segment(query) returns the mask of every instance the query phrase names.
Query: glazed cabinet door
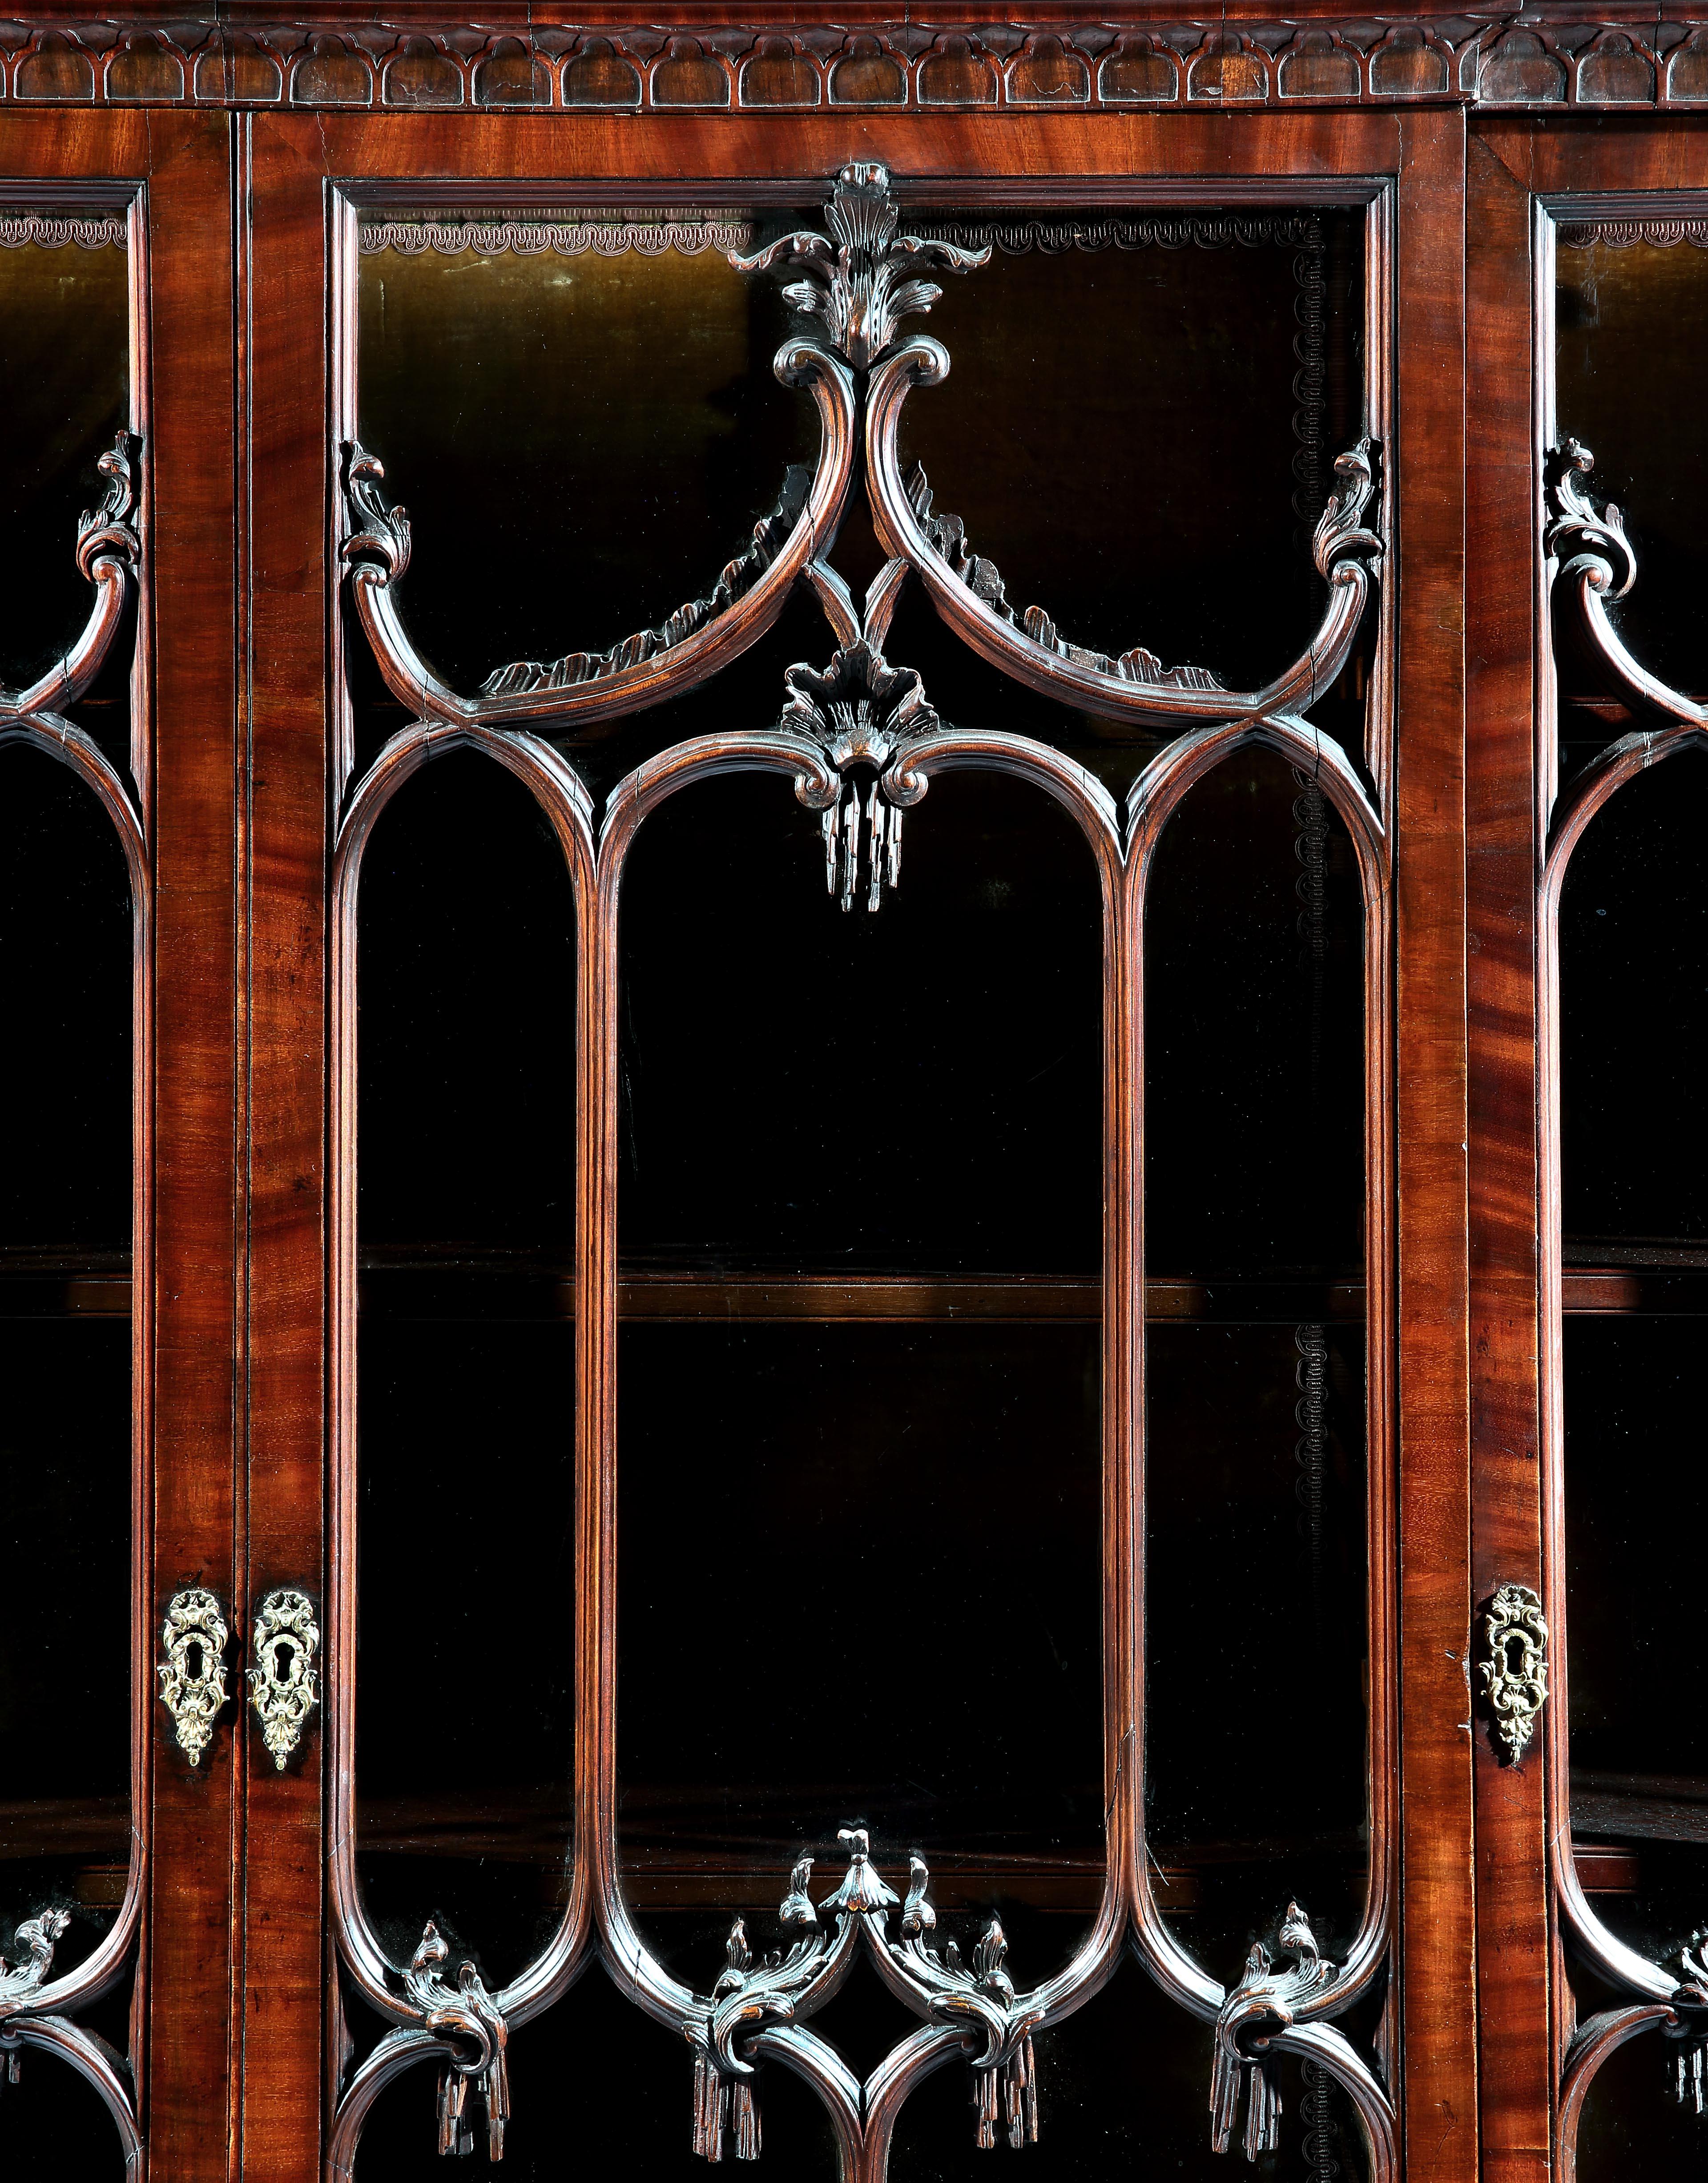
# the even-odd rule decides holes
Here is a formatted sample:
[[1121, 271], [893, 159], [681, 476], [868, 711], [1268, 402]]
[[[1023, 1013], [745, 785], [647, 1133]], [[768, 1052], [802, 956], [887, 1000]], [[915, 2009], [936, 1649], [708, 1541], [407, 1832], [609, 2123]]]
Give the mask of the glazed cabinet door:
[[79, 128], [9, 112], [0, 125], [0, 386], [8, 425], [0, 468], [5, 584], [0, 669], [0, 1003], [8, 1030], [0, 1246], [8, 1605], [0, 1640], [0, 1708], [9, 1761], [0, 1814], [0, 2150], [8, 2175], [102, 2178], [198, 2172], [184, 2128], [222, 2140], [231, 1907], [233, 1546], [231, 1084], [232, 779], [229, 456], [215, 436], [229, 423], [230, 129], [220, 117], [103, 118]]
[[[381, 2182], [460, 2154], [543, 2175], [579, 2158], [647, 2179], [731, 2158], [801, 2177], [946, 2179], [1004, 2146], [1043, 2177], [1172, 2172], [1399, 2177], [1415, 2114], [1471, 2112], [1462, 959], [1458, 569], [1459, 117], [1356, 119], [820, 123], [733, 140], [690, 121], [258, 118], [243, 126], [253, 269], [255, 498], [254, 1354], [270, 1379], [267, 1664], [275, 1828], [250, 1848], [247, 1909], [279, 1981], [250, 1991], [244, 2145], [256, 2172]], [[302, 1681], [324, 1630], [324, 1786]], [[1407, 1497], [1434, 1512], [1400, 1557]]]
[[[1506, 751], [1515, 788], [1534, 748], [1528, 843], [1509, 833], [1507, 898], [1533, 937], [1534, 988], [1509, 964], [1507, 1003], [1533, 1014], [1537, 1058], [1535, 1364], [1512, 1358], [1512, 1441], [1540, 1447], [1540, 1496], [1520, 1464], [1489, 1471], [1486, 1535], [1503, 1539], [1490, 1625], [1490, 1676], [1511, 1701], [1506, 1757], [1529, 1784], [1495, 1789], [1510, 1849], [1511, 1975], [1527, 1997], [1501, 2061], [1501, 2095], [1517, 2117], [1551, 2106], [1556, 2171], [1583, 2179], [1694, 2175], [1703, 2158], [1708, 1973], [1700, 1954], [1708, 1762], [1694, 1689], [1702, 1647], [1682, 1542], [1692, 1536], [1702, 1492], [1691, 1419], [1708, 1269], [1708, 1217], [1700, 1127], [1700, 997], [1707, 963], [1701, 853], [1708, 672], [1696, 604], [1705, 562], [1690, 512], [1708, 470], [1699, 360], [1708, 290], [1708, 169], [1694, 136], [1669, 129], [1613, 142], [1565, 131], [1533, 160], [1508, 131], [1491, 130], [1484, 164], [1489, 300], [1504, 292], [1534, 332], [1528, 414], [1516, 399], [1500, 427], [1515, 480], [1529, 479], [1509, 542], [1537, 569], [1537, 680], [1490, 714], [1491, 746]], [[1511, 1297], [1522, 1295], [1523, 1195], [1490, 1196], [1491, 1236], [1505, 1236]], [[1557, 1962], [1550, 2025], [1535, 2005], [1550, 1943]]]

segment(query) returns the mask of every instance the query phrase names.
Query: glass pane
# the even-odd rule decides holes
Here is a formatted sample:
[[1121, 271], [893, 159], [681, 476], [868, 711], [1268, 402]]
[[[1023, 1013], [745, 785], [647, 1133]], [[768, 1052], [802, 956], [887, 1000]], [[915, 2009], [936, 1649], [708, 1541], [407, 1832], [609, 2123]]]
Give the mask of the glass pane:
[[[0, 1125], [14, 1149], [0, 1177], [0, 1364], [8, 1391], [0, 1441], [5, 1479], [3, 1534], [11, 1569], [57, 1573], [33, 1587], [29, 1613], [8, 1616], [0, 1634], [0, 1733], [27, 1764], [14, 1766], [0, 1819], [0, 1949], [20, 1921], [55, 1905], [71, 1914], [53, 1958], [55, 1975], [86, 1958], [110, 1925], [123, 1899], [131, 1849], [131, 1384], [130, 1308], [132, 912], [126, 864], [108, 819], [69, 768], [30, 748], [0, 751], [0, 1005], [17, 1062], [0, 1080]], [[34, 2066], [51, 2079], [66, 2073], [45, 2057]]]
[[[1591, 486], [1622, 509], [1638, 557], [1639, 578], [1628, 597], [1612, 608], [1614, 620], [1641, 661], [1683, 690], [1700, 691], [1704, 672], [1698, 603], [1708, 574], [1708, 550], [1697, 514], [1708, 480], [1708, 420], [1700, 395], [1700, 361], [1708, 334], [1708, 251], [1628, 242], [1622, 232], [1636, 224], [1615, 221], [1600, 231], [1615, 239], [1589, 240], [1599, 230], [1567, 222], [1561, 226], [1557, 254], [1556, 402], [1558, 436], [1587, 443], [1596, 458]], [[1563, 687], [1574, 695], [1590, 686], [1569, 653], [1562, 665]], [[1566, 722], [1568, 738], [1593, 731], [1588, 717]]]
[[1256, 689], [1297, 658], [1323, 613], [1323, 587], [1311, 560], [1311, 533], [1333, 483], [1333, 458], [1361, 435], [1362, 214], [1258, 212], [938, 220], [903, 211], [909, 230], [994, 246], [989, 265], [949, 281], [924, 330], [946, 344], [953, 363], [946, 384], [911, 395], [902, 414], [902, 453], [925, 467], [938, 510], [962, 517], [970, 548], [995, 563], [1016, 609], [1040, 602], [1074, 642], [1116, 654], [1143, 643], [1170, 665], [1196, 664], [1234, 689]]
[[[0, 248], [0, 394], [8, 419], [7, 446], [0, 467], [0, 575], [7, 608], [0, 623], [0, 681], [23, 687], [67, 650], [87, 622], [92, 594], [75, 561], [78, 515], [98, 505], [105, 487], [96, 464], [129, 421], [129, 264], [123, 216], [83, 215], [75, 224], [93, 242], [49, 248], [38, 241]], [[115, 646], [122, 675], [130, 649]], [[58, 217], [35, 228], [66, 225]], [[7, 227], [20, 225], [16, 215], [4, 215]]]
[[364, 855], [358, 898], [359, 979], [358, 1864], [371, 1918], [393, 1960], [407, 1963], [430, 1916], [496, 1988], [530, 1962], [559, 1921], [567, 1898], [573, 1769], [575, 913], [571, 884], [556, 836], [529, 792], [489, 759], [466, 753], [435, 762], [408, 784], [380, 816]]
[[[608, 647], [706, 592], [778, 498], [790, 463], [813, 463], [819, 435], [811, 397], [780, 386], [770, 365], [792, 322], [776, 282], [734, 273], [720, 242], [750, 247], [757, 231], [751, 214], [483, 225], [485, 247], [446, 247], [466, 231], [387, 222], [367, 233], [359, 278], [359, 437], [385, 464], [387, 491], [408, 503], [414, 530], [412, 564], [400, 594], [405, 622], [435, 667], [467, 693], [505, 663]], [[405, 247], [423, 233], [438, 236], [440, 247]]]
[[[844, 914], [825, 891], [820, 830], [783, 782], [740, 775], [686, 789], [646, 821], [631, 853], [620, 904], [621, 1046], [618, 1755], [624, 1883], [653, 1946], [674, 1945], [650, 1906], [775, 1911], [794, 1857], [808, 1848], [835, 1872], [838, 1828], [866, 1825], [879, 1869], [905, 1880], [910, 1850], [924, 1852], [946, 1903], [1035, 1902], [1073, 1913], [1048, 1946], [1065, 1954], [1099, 1897], [1102, 1864], [1101, 1516], [1101, 917], [1095, 864], [1075, 827], [1035, 787], [994, 775], [944, 778], [908, 818], [901, 884], [875, 914]], [[740, 1635], [745, 1588], [792, 1571], [801, 1591], [798, 1646]], [[703, 1987], [719, 1968], [716, 1939], [672, 1968]], [[1053, 1956], [1010, 1966], [1023, 1986], [1056, 1968]]]
[[[1708, 890], [1701, 884], [1700, 830], [1708, 815], [1708, 763], [1685, 754], [1633, 780], [1591, 822], [1570, 864], [1561, 903], [1561, 1067], [1566, 1319], [1563, 1347], [1572, 1813], [1580, 1872], [1599, 1917], [1651, 1959], [1670, 1964], [1701, 1922], [1708, 1880], [1708, 1745], [1699, 1708], [1680, 1702], [1705, 1657], [1691, 1581], [1678, 1547], [1708, 1508], [1700, 1461], [1696, 1394], [1708, 1289], [1708, 1174], [1700, 1128], [1703, 992], [1708, 986]], [[1637, 2064], [1610, 2064], [1608, 2082], [1624, 2082]]]
[[[1251, 1925], [1300, 1900], [1328, 1957], [1351, 1941], [1361, 1912], [1368, 1868], [1361, 908], [1351, 842], [1321, 792], [1271, 754], [1244, 752], [1199, 783], [1166, 826], [1149, 881], [1145, 933], [1145, 1095], [1147, 1827], [1158, 1903], [1187, 1947], [1224, 1981], [1238, 1977]], [[1264, 1726], [1305, 1762], [1278, 1769], [1253, 1761], [1253, 1706], [1260, 1703]], [[1206, 1619], [1206, 1585], [1223, 1605]]]

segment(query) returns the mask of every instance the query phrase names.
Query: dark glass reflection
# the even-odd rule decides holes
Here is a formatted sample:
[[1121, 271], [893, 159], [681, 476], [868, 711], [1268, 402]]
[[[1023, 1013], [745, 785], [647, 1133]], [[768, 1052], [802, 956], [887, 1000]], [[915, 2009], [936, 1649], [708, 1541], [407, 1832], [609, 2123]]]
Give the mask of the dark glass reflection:
[[[825, 892], [819, 828], [782, 782], [738, 777], [693, 787], [666, 803], [638, 836], [622, 893], [619, 1446], [619, 1780], [624, 1866], [635, 1908], [775, 1908], [793, 1856], [809, 1846], [831, 1871], [839, 1825], [867, 1825], [879, 1864], [904, 1876], [912, 1847], [975, 1905], [1065, 1883], [1079, 1925], [1098, 1898], [1101, 1865], [1101, 918], [1095, 864], [1072, 825], [1035, 788], [988, 775], [942, 779], [907, 819], [900, 890], [846, 915]], [[704, 1985], [717, 1952], [678, 1968]]]
[[86, 624], [92, 593], [75, 563], [79, 514], [98, 506], [107, 486], [96, 465], [128, 421], [129, 259], [126, 249], [110, 243], [97, 247], [25, 246], [0, 250], [0, 396], [8, 423], [5, 457], [0, 463], [0, 577], [6, 604], [0, 623], [0, 680], [19, 687], [43, 672], [69, 646]]
[[[912, 393], [902, 414], [902, 452], [927, 471], [938, 511], [961, 516], [971, 549], [995, 564], [1016, 610], [1040, 602], [1073, 642], [1115, 655], [1143, 644], [1172, 666], [1190, 662], [1212, 671], [1230, 688], [1257, 689], [1300, 655], [1323, 610], [1323, 588], [1311, 561], [1310, 533], [1333, 482], [1332, 460], [1361, 433], [1362, 214], [1269, 211], [1253, 215], [1162, 214], [1153, 221], [1047, 215], [998, 222], [990, 264], [947, 281], [926, 330], [949, 348], [953, 367], [946, 384]], [[1128, 238], [1156, 231], [1168, 238], [1135, 247], [1087, 247], [1117, 227]], [[971, 239], [990, 231], [975, 219], [953, 224]]]
[[402, 594], [406, 622], [428, 658], [465, 692], [503, 663], [607, 647], [711, 590], [727, 560], [749, 545], [753, 523], [775, 504], [790, 463], [813, 461], [819, 439], [812, 398], [779, 386], [770, 366], [793, 321], [775, 281], [742, 279], [714, 247], [700, 253], [404, 253], [393, 249], [363, 256], [359, 282], [359, 436], [385, 463], [387, 490], [408, 504], [415, 530], [413, 561]]
[[[1653, 1959], [1667, 1963], [1701, 1922], [1708, 1881], [1708, 1747], [1699, 1708], [1682, 1702], [1704, 1659], [1694, 1592], [1678, 1544], [1708, 1511], [1700, 1464], [1697, 1397], [1708, 1252], [1708, 1166], [1701, 1145], [1702, 995], [1708, 986], [1708, 891], [1701, 885], [1700, 831], [1708, 814], [1708, 764], [1685, 755], [1633, 780], [1592, 820], [1569, 865], [1560, 909], [1561, 1161], [1567, 1310], [1562, 1358], [1572, 1825], [1581, 1875], [1599, 1918]], [[1614, 2123], [1604, 2102], [1592, 2136], [1610, 2147], [1647, 2122]]]
[[1708, 1245], [1708, 1142], [1701, 1126], [1700, 1087], [1708, 1063], [1708, 888], [1702, 881], [1702, 842], [1708, 837], [1708, 760], [1687, 753], [1628, 782], [1589, 825], [1569, 864], [1560, 909], [1562, 1217], [1568, 1260], [1597, 1258], [1597, 1239], [1624, 1257], [1678, 1247], [1700, 1256]]
[[[1328, 1954], [1353, 1937], [1367, 1888], [1367, 1690], [1361, 902], [1350, 839], [1320, 793], [1273, 755], [1241, 753], [1194, 789], [1165, 830], [1149, 882], [1145, 936], [1146, 1602], [1146, 1819], [1157, 1901], [1189, 1947], [1224, 1976], [1236, 1974], [1250, 1923], [1300, 1899]], [[1260, 1748], [1298, 1753], [1284, 1768], [1263, 1763]]]
[[1579, 2183], [1625, 2183], [1639, 2175], [1648, 2183], [1695, 2183], [1708, 2149], [1708, 2121], [1675, 2098], [1673, 2075], [1678, 2045], [1652, 2030], [1613, 2053], [1594, 2077], [1583, 2109], [1578, 2127], [1576, 2175]]
[[495, 1987], [522, 1969], [559, 1920], [568, 1887], [574, 1726], [574, 1320], [575, 919], [572, 886], [557, 839], [529, 792], [488, 759], [468, 753], [431, 764], [381, 814], [364, 856], [359, 894], [359, 1264], [358, 1862], [371, 1917], [394, 1960], [407, 1961], [430, 1914]]
[[[1689, 692], [1708, 689], [1708, 659], [1701, 638], [1700, 602], [1708, 574], [1708, 551], [1698, 515], [1708, 478], [1708, 419], [1700, 394], [1700, 361], [1708, 334], [1708, 253], [1694, 248], [1607, 243], [1576, 247], [1571, 223], [1563, 225], [1556, 261], [1556, 412], [1560, 438], [1577, 437], [1595, 453], [1592, 489], [1620, 506], [1639, 558], [1639, 579], [1628, 597], [1613, 608], [1615, 620], [1641, 661]], [[1570, 650], [1562, 662], [1562, 683], [1568, 692], [1594, 686]], [[1567, 735], [1590, 733], [1591, 723], [1568, 724]], [[1609, 721], [1600, 739], [1611, 740], [1620, 724]]]
[[9, 1616], [0, 1633], [0, 1732], [20, 1761], [0, 1809], [0, 1934], [54, 1903], [73, 1914], [55, 1953], [56, 1973], [89, 1954], [122, 1902], [130, 1852], [130, 1247], [132, 915], [125, 857], [94, 796], [63, 765], [35, 751], [0, 753], [0, 1002], [16, 1058], [0, 1089], [0, 1119], [15, 1153], [0, 1179], [0, 1365], [8, 1392], [0, 1441], [7, 1488], [3, 1532], [9, 1567], [32, 1575], [30, 1612]]

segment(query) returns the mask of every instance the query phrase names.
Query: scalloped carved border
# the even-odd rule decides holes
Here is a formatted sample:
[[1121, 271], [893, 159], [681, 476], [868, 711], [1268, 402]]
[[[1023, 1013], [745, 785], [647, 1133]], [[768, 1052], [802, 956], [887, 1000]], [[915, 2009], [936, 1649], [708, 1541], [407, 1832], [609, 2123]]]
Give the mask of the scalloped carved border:
[[1259, 23], [1245, 29], [1220, 18], [1122, 17], [1072, 28], [1012, 23], [947, 27], [929, 20], [803, 28], [791, 22], [688, 30], [610, 25], [541, 27], [525, 21], [389, 28], [337, 15], [255, 20], [241, 30], [209, 19], [0, 25], [0, 100], [29, 104], [157, 103], [250, 108], [686, 111], [1007, 108], [1124, 111], [1170, 105], [1385, 105], [1427, 100], [1506, 108], [1708, 108], [1708, 9], [1701, 21], [1472, 20], [1467, 18]]

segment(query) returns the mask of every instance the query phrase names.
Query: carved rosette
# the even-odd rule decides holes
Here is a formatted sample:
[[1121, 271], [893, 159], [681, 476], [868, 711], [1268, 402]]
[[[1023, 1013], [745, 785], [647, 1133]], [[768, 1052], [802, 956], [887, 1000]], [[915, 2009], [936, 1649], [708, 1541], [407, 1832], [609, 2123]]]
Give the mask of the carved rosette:
[[1527, 1586], [1511, 1583], [1500, 1585], [1486, 1612], [1484, 1630], [1489, 1657], [1480, 1664], [1481, 1678], [1498, 1734], [1510, 1763], [1517, 1761], [1528, 1748], [1548, 1692], [1546, 1650], [1549, 1633], [1539, 1597]]
[[1278, 2149], [1282, 2102], [1273, 2060], [1267, 2050], [1273, 2034], [1293, 2025], [1300, 2011], [1329, 1988], [1336, 1967], [1322, 1958], [1314, 1936], [1299, 1904], [1289, 1902], [1277, 1939], [1279, 1954], [1292, 1960], [1278, 1967], [1264, 1942], [1253, 1942], [1241, 1980], [1225, 1998], [1217, 2017], [1210, 2103], [1212, 2149], [1220, 2154], [1229, 2151], [1243, 2089], [1246, 2106], [1242, 2148], [1249, 2163]]
[[803, 277], [785, 285], [783, 292], [801, 312], [821, 319], [830, 343], [854, 369], [866, 369], [890, 347], [904, 317], [929, 313], [943, 292], [934, 281], [919, 276], [929, 270], [963, 274], [989, 262], [990, 247], [973, 249], [945, 240], [901, 235], [889, 171], [879, 163], [857, 162], [845, 166], [835, 178], [825, 217], [830, 236], [798, 230], [751, 256], [731, 252], [729, 263], [739, 273], [798, 273]]

